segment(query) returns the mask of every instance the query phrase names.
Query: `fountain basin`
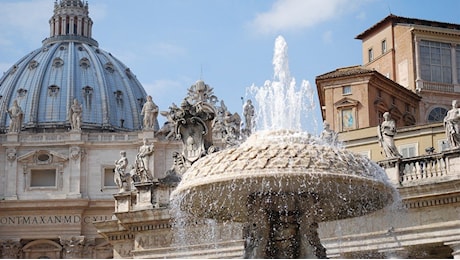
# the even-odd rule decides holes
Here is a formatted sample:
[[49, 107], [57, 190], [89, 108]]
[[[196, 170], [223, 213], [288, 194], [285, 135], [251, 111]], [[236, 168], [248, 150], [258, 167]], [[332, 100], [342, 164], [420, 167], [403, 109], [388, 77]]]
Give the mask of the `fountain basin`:
[[171, 195], [171, 199], [178, 202], [181, 210], [186, 211], [197, 217], [247, 222], [251, 217], [249, 206], [254, 197], [263, 198], [265, 208], [270, 206], [272, 210], [279, 211], [295, 209], [310, 215], [317, 221], [327, 221], [359, 216], [381, 209], [392, 202], [396, 191], [381, 168], [367, 158], [348, 151], [330, 146], [304, 132], [280, 130], [258, 132], [254, 134], [238, 147], [227, 149], [207, 156], [195, 162], [184, 175], [181, 182]]

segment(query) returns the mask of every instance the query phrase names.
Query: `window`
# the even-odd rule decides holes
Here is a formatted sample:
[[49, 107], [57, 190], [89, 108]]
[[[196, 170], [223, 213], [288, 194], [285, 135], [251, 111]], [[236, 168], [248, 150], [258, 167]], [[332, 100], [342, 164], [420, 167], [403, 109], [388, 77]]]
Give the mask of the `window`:
[[351, 90], [351, 86], [343, 86], [342, 90], [342, 94], [345, 95], [347, 95], [352, 93]]
[[417, 156], [417, 144], [406, 144], [408, 145], [403, 145], [399, 146], [399, 150], [401, 155], [405, 158]]
[[382, 54], [386, 53], [387, 49], [387, 45], [386, 40], [384, 40], [381, 42], [381, 46]]
[[371, 47], [368, 51], [368, 62], [369, 62], [373, 61], [374, 57], [373, 56], [373, 50]]
[[56, 187], [56, 169], [33, 169], [35, 170], [31, 170], [31, 175], [30, 186], [31, 188], [36, 187]]
[[428, 122], [432, 123], [437, 122], [442, 122], [444, 118], [447, 114], [447, 109], [441, 107], [437, 107], [433, 109], [432, 109], [429, 114], [428, 117]]
[[438, 42], [422, 40], [420, 42], [420, 70], [422, 79], [433, 82], [446, 83], [452, 84], [452, 75], [451, 52], [451, 48], [450, 44]]
[[116, 186], [115, 182], [114, 181], [114, 168], [105, 168], [104, 170], [103, 183], [104, 187], [112, 187]]

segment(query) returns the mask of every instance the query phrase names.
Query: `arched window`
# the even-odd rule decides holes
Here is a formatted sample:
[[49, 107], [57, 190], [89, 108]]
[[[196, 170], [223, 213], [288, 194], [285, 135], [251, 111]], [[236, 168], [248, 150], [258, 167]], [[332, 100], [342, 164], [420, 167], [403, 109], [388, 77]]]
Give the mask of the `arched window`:
[[447, 109], [441, 107], [437, 107], [433, 109], [432, 109], [429, 114], [428, 117], [428, 122], [432, 123], [437, 122], [442, 122], [447, 113]]

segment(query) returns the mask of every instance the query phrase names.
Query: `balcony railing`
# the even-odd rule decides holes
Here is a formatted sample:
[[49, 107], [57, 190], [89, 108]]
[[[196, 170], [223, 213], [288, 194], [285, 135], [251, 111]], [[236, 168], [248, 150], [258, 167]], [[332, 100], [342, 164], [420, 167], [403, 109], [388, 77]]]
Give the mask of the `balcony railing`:
[[444, 83], [432, 82], [422, 81], [421, 84], [422, 84], [422, 88], [423, 90], [427, 90], [441, 92], [446, 92], [453, 93], [454, 91], [454, 85], [452, 84]]
[[446, 158], [443, 157], [442, 154], [437, 154], [429, 157], [424, 156], [420, 158], [413, 158], [403, 159], [400, 163], [399, 169], [400, 177], [400, 183], [404, 183], [414, 181], [418, 181], [424, 179], [430, 179], [448, 175], [447, 169]]
[[421, 183], [435, 183], [443, 180], [452, 179], [460, 179], [460, 149], [450, 150], [442, 152], [406, 158], [396, 158], [379, 161], [378, 164], [385, 169], [386, 173], [393, 182], [402, 186], [410, 186], [417, 185]]

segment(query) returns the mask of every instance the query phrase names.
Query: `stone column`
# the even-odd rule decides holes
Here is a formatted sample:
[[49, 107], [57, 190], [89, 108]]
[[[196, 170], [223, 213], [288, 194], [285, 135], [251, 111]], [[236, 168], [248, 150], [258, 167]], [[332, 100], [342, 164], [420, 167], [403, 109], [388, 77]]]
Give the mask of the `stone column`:
[[78, 18], [77, 23], [77, 35], [82, 35], [82, 17], [78, 17], [77, 20]]
[[69, 22], [69, 35], [71, 35], [75, 34], [74, 27], [75, 22], [74, 17], [70, 17]]
[[64, 17], [62, 18], [61, 27], [61, 35], [66, 35], [66, 17]]

